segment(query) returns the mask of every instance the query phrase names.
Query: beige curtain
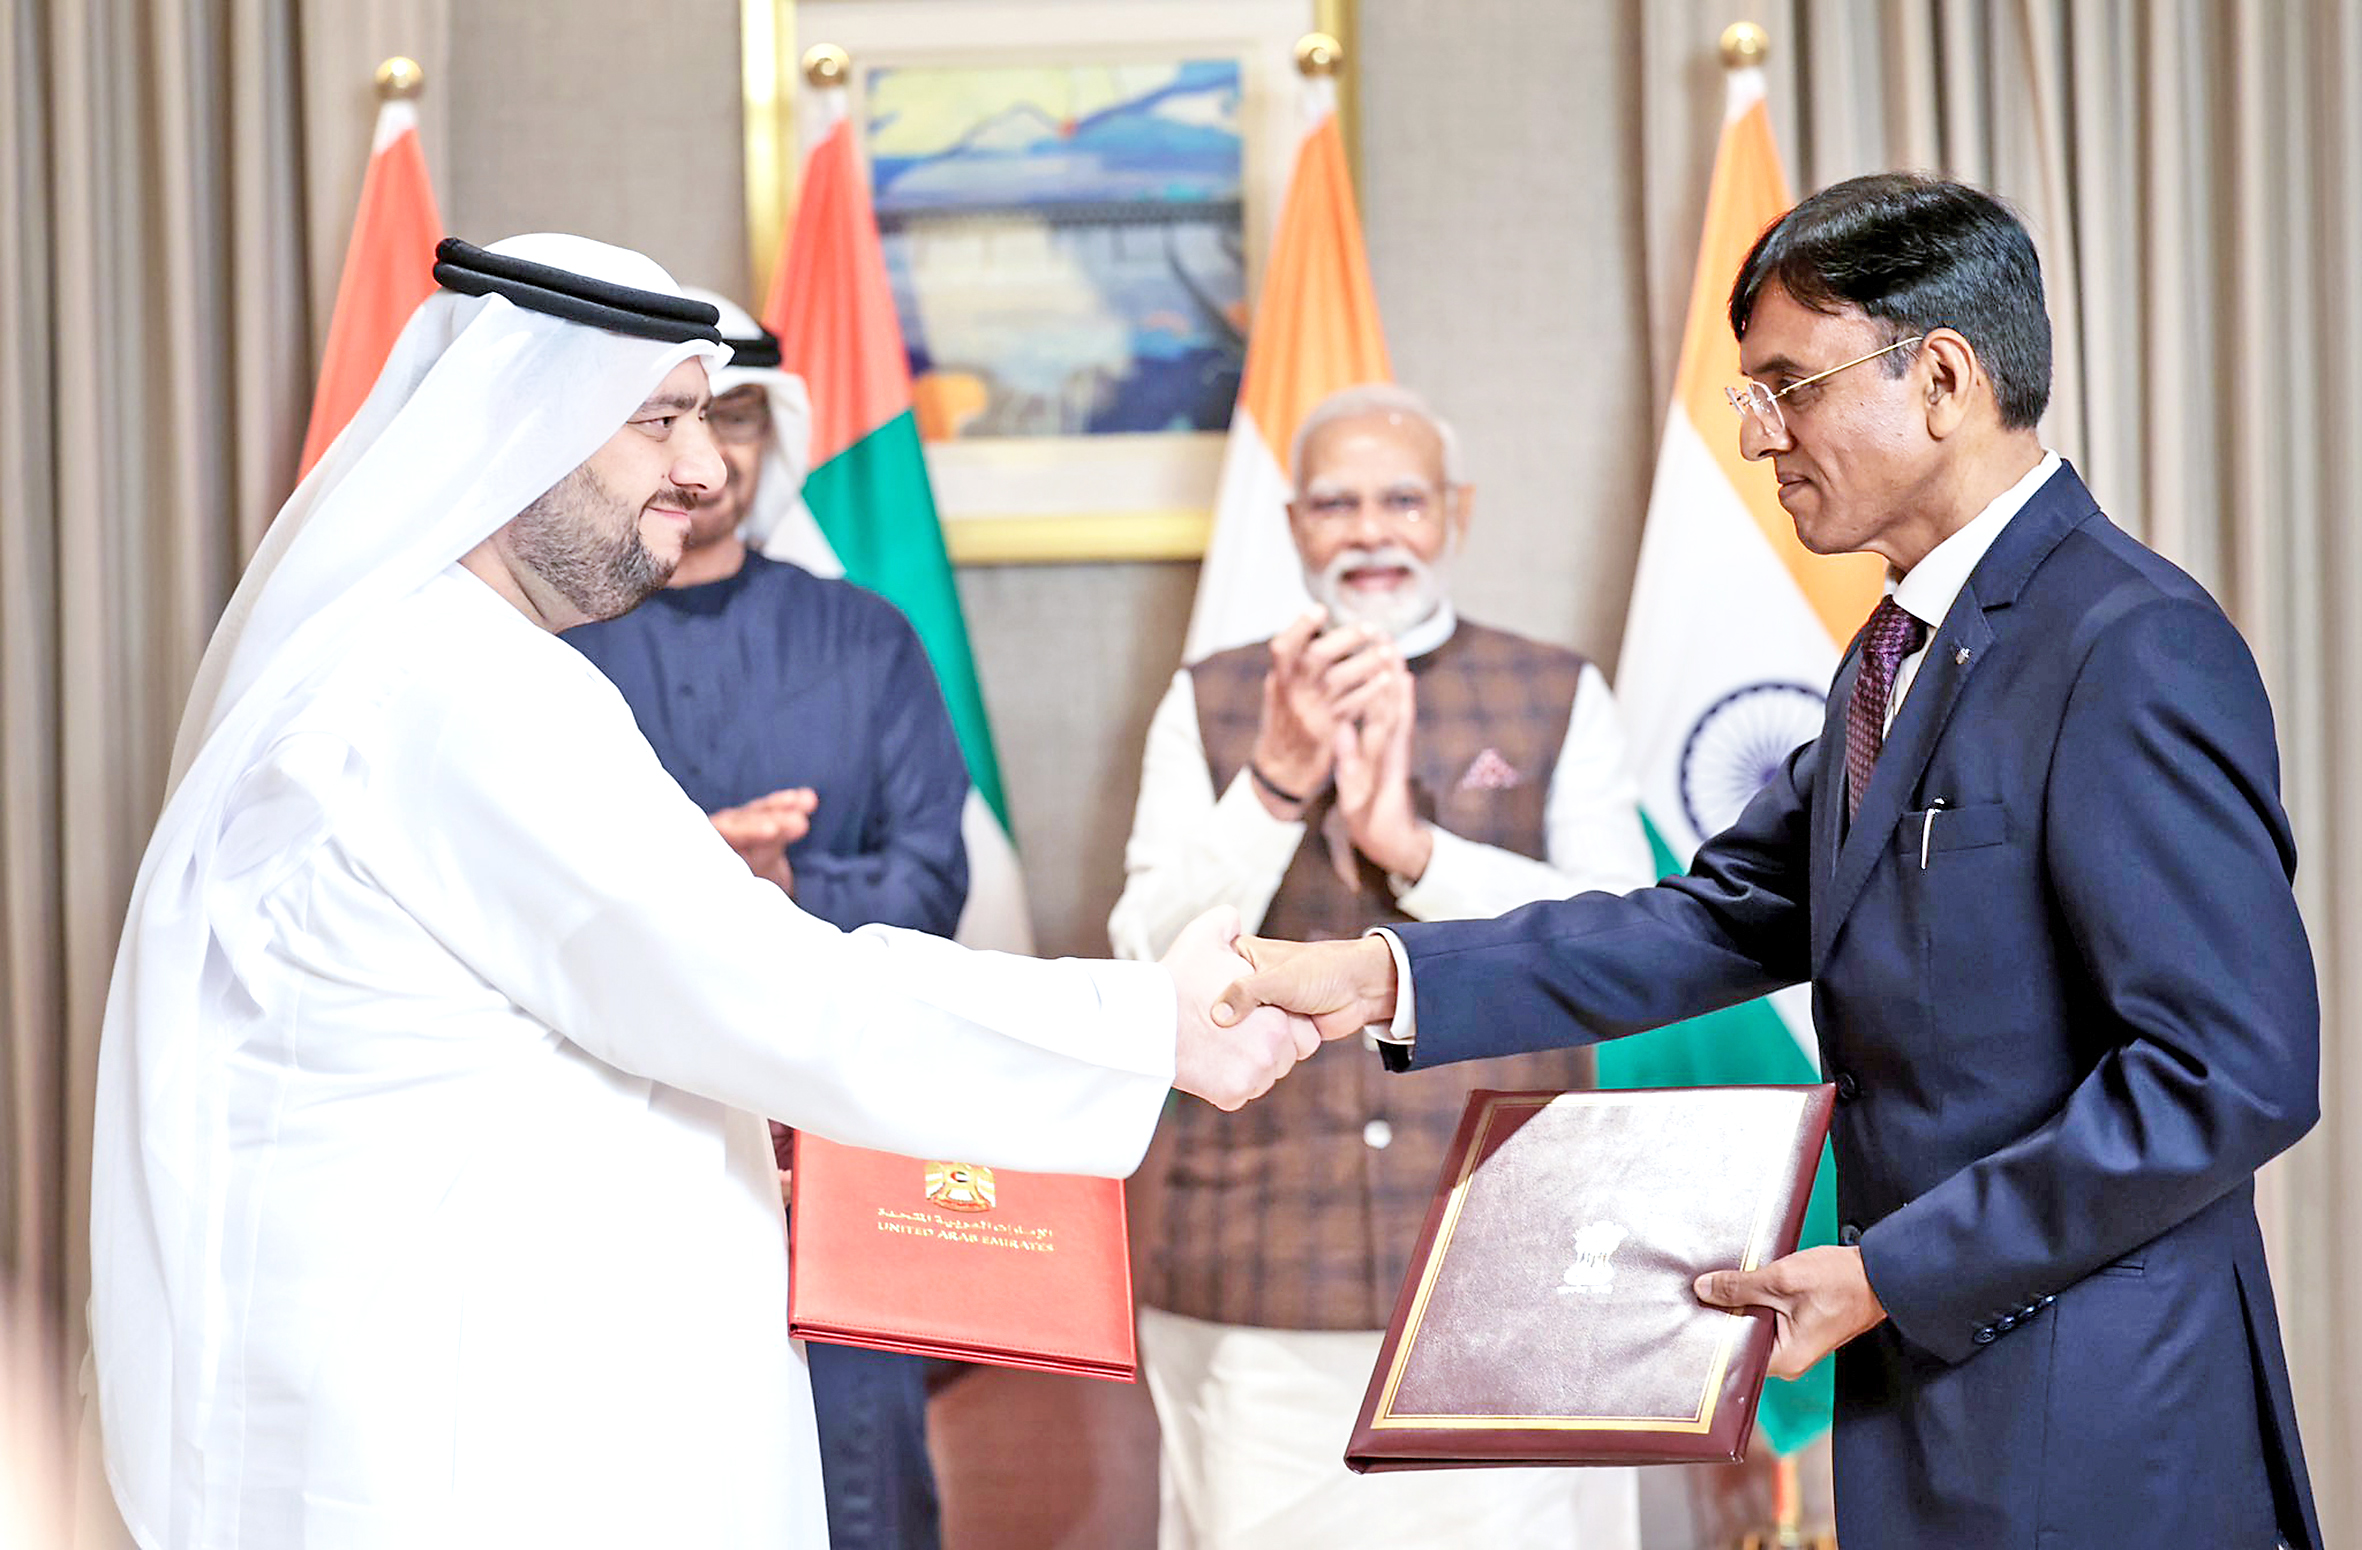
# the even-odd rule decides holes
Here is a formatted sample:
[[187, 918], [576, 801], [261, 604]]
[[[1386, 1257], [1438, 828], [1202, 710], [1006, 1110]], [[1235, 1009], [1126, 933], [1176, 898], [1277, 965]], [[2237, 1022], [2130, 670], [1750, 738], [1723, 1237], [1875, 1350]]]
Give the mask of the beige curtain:
[[289, 31], [252, 4], [200, 21], [198, 9], [98, 0], [15, 12], [0, 46], [0, 73], [16, 120], [6, 140], [5, 248], [0, 248], [0, 384], [0, 883], [0, 983], [5, 1015], [6, 1188], [0, 1195], [9, 1281], [55, 1318], [82, 1302], [90, 1097], [96, 1036], [121, 909], [157, 803], [180, 698], [239, 559], [238, 514], [287, 477], [298, 432], [287, 411], [303, 397], [302, 287], [287, 217], [296, 205], [294, 137], [284, 111]]
[[[123, 908], [155, 812], [185, 688], [240, 565], [293, 479], [320, 332], [350, 223], [374, 114], [370, 72], [384, 52], [407, 51], [440, 68], [447, 0], [226, 0], [207, 6], [161, 6], [139, 0], [10, 6], [0, 34], [0, 444], [0, 1444], [44, 1439], [81, 1337], [91, 1098], [101, 1012]], [[16, 1482], [33, 1495], [63, 1494], [54, 1452], [50, 1479]], [[0, 1541], [11, 1541], [7, 1480], [0, 1478]], [[26, 1449], [1, 1446], [25, 1473]]]
[[1659, 402], [1671, 379], [1720, 88], [1713, 44], [1723, 26], [1744, 16], [1771, 33], [1770, 100], [1791, 175], [1800, 191], [1886, 166], [1935, 169], [1991, 187], [2018, 204], [2041, 246], [2059, 344], [2056, 387], [2044, 437], [2076, 462], [2115, 520], [2199, 576], [2227, 606], [2257, 653], [2279, 717], [2285, 796], [2304, 855], [2298, 883], [2320, 970], [2324, 1004], [2323, 1125], [2264, 1178], [2264, 1211], [2313, 1475], [2330, 1544], [2362, 1542], [2362, 1344], [2350, 1315], [2362, 1268], [2362, 872], [2362, 820], [2348, 798], [2362, 776], [2362, 534], [2362, 427], [2353, 366], [2362, 355], [2362, 2], [2346, 0], [1916, 0], [1910, 3], [1651, 1], [1639, 7], [1644, 87], [1644, 228]]

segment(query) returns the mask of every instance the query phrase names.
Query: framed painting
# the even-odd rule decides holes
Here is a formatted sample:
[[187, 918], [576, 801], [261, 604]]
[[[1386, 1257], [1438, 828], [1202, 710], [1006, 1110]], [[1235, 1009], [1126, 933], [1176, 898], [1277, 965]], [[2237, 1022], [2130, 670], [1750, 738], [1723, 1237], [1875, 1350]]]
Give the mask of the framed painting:
[[[1351, 69], [1351, 0], [743, 0], [749, 228], [758, 295], [765, 291], [792, 214], [804, 109], [803, 50], [826, 42], [849, 55], [846, 111], [858, 134], [911, 370], [915, 408], [951, 556], [960, 563], [1195, 558], [1203, 553], [1246, 346], [1248, 317], [1302, 124], [1294, 45], [1309, 30], [1337, 35]], [[1340, 119], [1350, 131], [1350, 77], [1339, 74]]]

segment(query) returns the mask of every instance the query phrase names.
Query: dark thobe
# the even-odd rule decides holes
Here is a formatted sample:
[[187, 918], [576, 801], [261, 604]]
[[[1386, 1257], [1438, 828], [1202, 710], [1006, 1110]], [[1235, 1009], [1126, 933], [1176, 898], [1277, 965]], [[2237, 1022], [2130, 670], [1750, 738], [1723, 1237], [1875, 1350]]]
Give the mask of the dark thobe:
[[[739, 572], [719, 582], [664, 591], [620, 619], [580, 627], [564, 636], [616, 683], [665, 768], [706, 812], [736, 806], [785, 788], [810, 787], [819, 797], [808, 834], [788, 849], [797, 905], [843, 929], [876, 922], [951, 935], [965, 902], [968, 874], [960, 823], [970, 781], [941, 692], [911, 624], [891, 604], [859, 587], [750, 554]], [[924, 1367], [917, 1358], [815, 1343], [808, 1351], [832, 1547], [933, 1547], [938, 1541], [936, 1492], [926, 1449]]]

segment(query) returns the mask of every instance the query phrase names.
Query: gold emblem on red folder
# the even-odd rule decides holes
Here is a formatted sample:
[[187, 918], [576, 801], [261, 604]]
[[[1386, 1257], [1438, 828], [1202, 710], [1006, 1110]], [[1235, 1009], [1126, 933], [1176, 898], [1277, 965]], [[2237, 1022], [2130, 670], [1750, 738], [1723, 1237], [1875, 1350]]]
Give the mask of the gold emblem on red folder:
[[928, 1201], [947, 1209], [966, 1212], [984, 1212], [992, 1209], [996, 1203], [995, 1184], [991, 1168], [963, 1163], [932, 1161], [926, 1164], [925, 1194]]

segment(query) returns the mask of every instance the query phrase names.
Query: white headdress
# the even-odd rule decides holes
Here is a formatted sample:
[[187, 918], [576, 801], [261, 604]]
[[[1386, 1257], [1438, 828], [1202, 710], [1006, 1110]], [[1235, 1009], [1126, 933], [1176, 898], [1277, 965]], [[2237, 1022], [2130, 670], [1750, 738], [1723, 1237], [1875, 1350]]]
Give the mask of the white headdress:
[[712, 376], [715, 397], [748, 385], [763, 388], [771, 408], [772, 436], [762, 460], [754, 499], [741, 522], [740, 537], [769, 558], [788, 561], [825, 576], [841, 576], [845, 569], [802, 498], [801, 489], [810, 464], [811, 411], [806, 385], [800, 377], [781, 368], [779, 339], [739, 306], [718, 293], [690, 287], [683, 294], [716, 307], [722, 339], [733, 349], [731, 362]]
[[175, 1345], [174, 1329], [198, 1327], [222, 1228], [207, 1208], [224, 1141], [219, 1121], [227, 1023], [216, 1011], [235, 991], [204, 898], [233, 787], [294, 710], [293, 693], [395, 605], [432, 580], [596, 451], [681, 361], [701, 357], [712, 372], [728, 359], [707, 309], [686, 301], [666, 271], [641, 255], [577, 237], [537, 234], [478, 250], [447, 242], [438, 252], [440, 290], [414, 313], [365, 404], [279, 513], [216, 629], [196, 678], [175, 746], [168, 799], [137, 876], [110, 990], [99, 1062], [93, 1177], [91, 1312], [112, 1481], [150, 1522], [171, 1521], [172, 1432], [194, 1437], [205, 1403], [206, 1354]]

